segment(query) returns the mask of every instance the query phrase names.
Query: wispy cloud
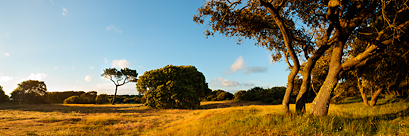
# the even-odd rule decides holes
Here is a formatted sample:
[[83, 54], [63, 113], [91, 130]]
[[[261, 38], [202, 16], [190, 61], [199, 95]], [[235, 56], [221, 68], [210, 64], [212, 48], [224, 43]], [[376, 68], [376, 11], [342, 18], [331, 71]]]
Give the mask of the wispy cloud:
[[90, 66], [90, 67], [88, 68], [92, 70], [96, 68], [92, 66]]
[[252, 83], [244, 83], [246, 82], [240, 83], [240, 82], [227, 79], [224, 79], [220, 77], [216, 79], [213, 79], [211, 83], [213, 87], [214, 86], [227, 87], [245, 86], [246, 87], [253, 87], [256, 85]]
[[243, 73], [244, 74], [256, 73], [260, 73], [267, 72], [268, 68], [266, 67], [260, 67], [258, 66], [254, 67], [252, 66], [248, 67], [246, 62], [244, 60], [242, 56], [241, 56], [236, 59], [236, 61], [229, 67], [231, 68], [224, 72], [224, 75], [227, 75], [235, 73], [241, 70], [244, 70]]
[[231, 69], [233, 73], [235, 73], [239, 70], [243, 69], [247, 66], [244, 65], [244, 60], [242, 56], [238, 57], [240, 58], [237, 58], [235, 62], [231, 65]]
[[239, 85], [240, 84], [236, 81], [233, 81], [228, 79], [224, 79], [220, 77], [216, 79], [213, 79], [212, 82], [213, 86], [229, 87], [234, 87]]
[[119, 27], [114, 25], [115, 24], [112, 24], [107, 27], [106, 28], [107, 31], [111, 31], [119, 33], [123, 33], [121, 32], [123, 31], [119, 30]]
[[53, 0], [49, 0], [49, 1], [53, 6], [54, 4]]
[[54, 66], [54, 69], [59, 69], [59, 67], [58, 66]]
[[68, 15], [67, 14], [67, 9], [63, 7], [62, 8], [63, 11], [62, 14], [64, 16]]
[[8, 53], [4, 53], [4, 55], [9, 56], [11, 55]]
[[91, 82], [92, 81], [92, 77], [89, 75], [85, 76], [85, 79], [84, 80], [88, 82]]
[[247, 87], [255, 87], [255, 84], [251, 83], [246, 83], [244, 82], [239, 85], [241, 85]]
[[121, 60], [113, 60], [111, 64], [113, 68], [114, 67], [121, 68], [121, 69], [129, 66], [130, 64], [127, 60], [123, 59]]
[[255, 66], [257, 67], [250, 67], [246, 68], [244, 72], [243, 73], [243, 74], [258, 73], [262, 73], [267, 72], [268, 68], [266, 67], [261, 67]]
[[76, 69], [74, 68], [76, 67], [71, 67], [72, 70]]

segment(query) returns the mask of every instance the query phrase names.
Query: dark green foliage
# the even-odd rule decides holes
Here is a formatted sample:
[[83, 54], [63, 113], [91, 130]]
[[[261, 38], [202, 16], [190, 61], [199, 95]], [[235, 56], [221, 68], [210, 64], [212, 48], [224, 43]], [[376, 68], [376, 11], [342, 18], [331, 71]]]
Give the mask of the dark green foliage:
[[241, 90], [239, 91], [234, 94], [234, 101], [246, 101], [246, 93], [248, 93], [244, 90]]
[[95, 104], [96, 102], [97, 92], [95, 91], [89, 91], [89, 92], [81, 94], [80, 96], [83, 100], [83, 103], [86, 104]]
[[234, 96], [234, 95], [229, 92], [227, 92], [223, 90], [219, 90], [221, 89], [212, 91], [210, 95], [206, 97], [206, 100], [209, 101], [217, 101], [228, 100], [232, 100]]
[[200, 98], [203, 98], [208, 95], [211, 91], [205, 81], [204, 75], [200, 72], [193, 66], [178, 66], [168, 65], [163, 68], [147, 71], [141, 76], [139, 78], [136, 85], [137, 89], [140, 93], [145, 94], [144, 97], [146, 99], [145, 104], [150, 107], [155, 108], [194, 108], [200, 105]]
[[108, 95], [106, 94], [101, 94], [97, 96], [95, 100], [96, 102], [96, 104], [104, 104], [109, 103], [108, 99]]
[[257, 101], [270, 104], [277, 104], [281, 103], [286, 89], [285, 87], [273, 87], [269, 89], [265, 89], [260, 87], [255, 87], [246, 91], [242, 90], [235, 93], [234, 98], [235, 101]]
[[4, 87], [0, 86], [0, 103], [6, 102], [9, 101], [9, 96], [7, 96], [3, 90], [3, 88]]
[[86, 92], [82, 91], [63, 91], [61, 92], [49, 92], [48, 94], [49, 98], [49, 102], [52, 103], [60, 103], [62, 104], [64, 100], [68, 98], [68, 97], [75, 96], [80, 96]]
[[66, 104], [79, 104], [83, 103], [83, 99], [81, 97], [77, 96], [72, 96], [70, 97], [66, 99], [65, 99], [63, 103]]
[[95, 91], [90, 91], [86, 93], [82, 93], [79, 97], [78, 95], [71, 96], [67, 98], [62, 102], [65, 104], [95, 104], [96, 102], [97, 92]]
[[43, 81], [33, 80], [28, 80], [20, 83], [16, 89], [11, 93], [11, 98], [13, 98], [13, 101], [16, 102], [26, 103], [39, 104], [47, 103], [48, 98], [46, 85]]

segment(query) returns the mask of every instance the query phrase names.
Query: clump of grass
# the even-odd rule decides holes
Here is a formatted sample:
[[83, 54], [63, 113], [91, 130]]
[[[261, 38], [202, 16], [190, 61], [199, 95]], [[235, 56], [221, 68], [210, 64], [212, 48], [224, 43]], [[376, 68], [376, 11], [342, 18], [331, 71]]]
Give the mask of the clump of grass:
[[111, 114], [98, 114], [100, 115], [91, 116], [87, 117], [86, 120], [86, 124], [89, 125], [110, 125], [114, 124], [118, 122], [118, 120], [116, 116]]
[[39, 122], [48, 123], [59, 122], [64, 120], [65, 119], [54, 118], [56, 117], [53, 117], [49, 118], [44, 118], [39, 120]]

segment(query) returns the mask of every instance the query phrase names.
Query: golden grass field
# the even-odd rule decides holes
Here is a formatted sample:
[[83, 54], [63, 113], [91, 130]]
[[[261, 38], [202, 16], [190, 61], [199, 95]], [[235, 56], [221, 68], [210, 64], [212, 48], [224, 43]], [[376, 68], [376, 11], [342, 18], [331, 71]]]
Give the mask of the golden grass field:
[[[215, 102], [202, 102], [202, 108], [192, 110], [174, 109], [149, 109], [139, 104], [96, 105], [90, 104], [47, 104], [41, 105], [19, 104], [8, 103], [0, 105], [0, 136], [17, 135], [49, 135], [66, 136], [91, 135], [95, 136], [100, 135], [184, 135], [188, 136], [199, 135], [221, 136], [219, 135], [409, 135], [409, 102], [405, 100], [393, 100], [387, 98], [379, 101], [380, 105], [373, 107], [366, 107], [360, 102], [353, 102], [346, 104], [330, 105], [329, 115], [325, 117], [314, 117], [307, 114], [303, 115], [283, 114], [281, 109], [281, 105], [261, 105], [256, 103], [244, 102], [223, 101]], [[290, 109], [294, 110], [295, 106], [291, 105]]]

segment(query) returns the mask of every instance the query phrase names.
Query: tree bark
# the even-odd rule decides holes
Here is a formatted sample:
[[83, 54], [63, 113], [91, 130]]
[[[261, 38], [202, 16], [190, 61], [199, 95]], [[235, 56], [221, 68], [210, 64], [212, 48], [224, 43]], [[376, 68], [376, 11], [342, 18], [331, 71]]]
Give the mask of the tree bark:
[[378, 97], [382, 91], [384, 89], [382, 88], [378, 88], [378, 90], [373, 94], [370, 102], [370, 106], [375, 106], [377, 101]]
[[338, 75], [341, 70], [341, 61], [343, 50], [343, 42], [339, 41], [338, 40], [337, 45], [334, 49], [333, 49], [331, 61], [330, 60], [329, 72], [323, 84], [313, 102], [310, 109], [310, 113], [314, 115], [315, 116], [326, 116], [328, 113], [329, 106], [330, 100], [330, 96], [331, 94], [338, 82], [339, 77]]
[[286, 91], [282, 102], [283, 108], [284, 113], [288, 113], [289, 111], [289, 103], [291, 94], [294, 87], [294, 80], [296, 75], [297, 75], [299, 68], [297, 68], [297, 69], [293, 67], [293, 68], [288, 77], [288, 81]]
[[357, 78], [357, 82], [360, 93], [363, 100], [363, 102], [365, 106], [369, 106], [368, 102], [367, 97], [364, 91], [364, 88], [361, 81], [360, 80], [358, 76]]
[[294, 64], [293, 63], [294, 67], [288, 66], [292, 68], [292, 69], [288, 77], [288, 82], [286, 91], [282, 103], [284, 112], [287, 113], [289, 112], [289, 103], [290, 97], [294, 87], [294, 80], [300, 68], [300, 66], [299, 61], [292, 44], [292, 35], [287, 27], [284, 23], [283, 19], [279, 14], [280, 6], [278, 6], [278, 8], [275, 7], [270, 3], [263, 0], [260, 0], [260, 5], [266, 7], [266, 8], [272, 16], [276, 24], [279, 28], [281, 32], [283, 37], [284, 43], [286, 46], [287, 52], [290, 56]]
[[118, 85], [116, 85], [115, 93], [112, 101], [112, 105], [116, 104], [115, 103], [115, 100], [116, 98]]

